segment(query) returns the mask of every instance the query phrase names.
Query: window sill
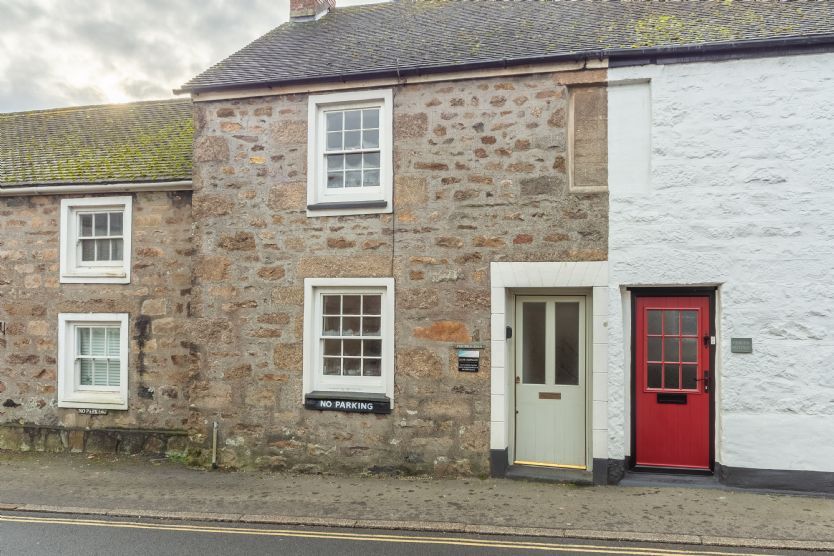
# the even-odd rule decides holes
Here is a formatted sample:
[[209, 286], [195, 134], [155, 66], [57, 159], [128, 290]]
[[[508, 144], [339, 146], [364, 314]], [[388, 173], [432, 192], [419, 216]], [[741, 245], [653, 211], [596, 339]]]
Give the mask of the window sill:
[[364, 413], [385, 414], [391, 414], [391, 401], [389, 397], [383, 394], [375, 393], [341, 392], [327, 391], [315, 391], [305, 395], [304, 404], [306, 409], [325, 411], [334, 411]]
[[130, 284], [130, 277], [126, 272], [111, 273], [113, 274], [97, 273], [88, 273], [62, 274], [60, 277], [60, 283], [73, 284], [98, 284], [102, 283], [121, 284]]
[[128, 410], [127, 402], [119, 397], [113, 396], [103, 396], [97, 399], [92, 397], [86, 398], [78, 397], [74, 399], [69, 399], [58, 401], [58, 408], [74, 408], [95, 409], [118, 410]]
[[332, 202], [322, 202], [307, 205], [307, 212], [308, 216], [320, 216], [339, 215], [362, 214], [391, 213], [390, 202], [386, 200], [375, 200], [373, 201], [354, 201]]

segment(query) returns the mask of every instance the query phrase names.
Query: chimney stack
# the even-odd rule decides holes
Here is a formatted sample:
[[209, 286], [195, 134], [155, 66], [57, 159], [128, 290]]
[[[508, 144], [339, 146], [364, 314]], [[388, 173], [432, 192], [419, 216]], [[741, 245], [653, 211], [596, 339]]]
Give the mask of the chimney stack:
[[335, 0], [290, 0], [290, 22], [304, 22], [316, 20], [323, 16], [330, 10], [335, 8]]

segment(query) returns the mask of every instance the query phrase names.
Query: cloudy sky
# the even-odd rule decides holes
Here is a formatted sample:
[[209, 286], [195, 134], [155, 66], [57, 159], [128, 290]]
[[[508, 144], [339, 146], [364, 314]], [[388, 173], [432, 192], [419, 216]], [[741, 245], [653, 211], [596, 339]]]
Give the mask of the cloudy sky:
[[[171, 91], [202, 71], [288, 19], [289, 0], [0, 0], [0, 112], [172, 97]], [[337, 0], [337, 5], [369, 3], [375, 0]]]

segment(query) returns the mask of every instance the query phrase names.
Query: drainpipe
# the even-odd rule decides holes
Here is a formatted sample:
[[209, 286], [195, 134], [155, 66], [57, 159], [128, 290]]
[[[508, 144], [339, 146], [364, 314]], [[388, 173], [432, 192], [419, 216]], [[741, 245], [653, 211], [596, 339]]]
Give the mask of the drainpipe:
[[211, 462], [212, 469], [218, 469], [217, 456], [217, 449], [218, 429], [219, 427], [217, 421], [213, 422], [212, 441], [212, 464]]

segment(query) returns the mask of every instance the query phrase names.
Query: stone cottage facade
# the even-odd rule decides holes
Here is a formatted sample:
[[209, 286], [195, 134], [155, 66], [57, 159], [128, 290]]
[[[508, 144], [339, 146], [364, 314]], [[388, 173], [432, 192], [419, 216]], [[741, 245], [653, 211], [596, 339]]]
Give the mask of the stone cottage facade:
[[[457, 472], [487, 474], [489, 422], [490, 263], [500, 261], [602, 261], [606, 259], [607, 192], [571, 192], [566, 174], [567, 100], [572, 87], [602, 82], [604, 70], [547, 72], [520, 80], [489, 78], [396, 87], [393, 97], [393, 203], [388, 213], [320, 216], [308, 213], [307, 155], [309, 94], [296, 94], [196, 103], [194, 204], [196, 263], [192, 308], [204, 353], [205, 390], [193, 402], [211, 408], [240, 407], [228, 431], [250, 452], [265, 451], [271, 463], [299, 462], [322, 469], [385, 466], [438, 473], [451, 466]], [[394, 332], [393, 406], [391, 415], [357, 414], [306, 410], [302, 385], [305, 279], [393, 278]], [[479, 372], [458, 373], [457, 346], [475, 344], [481, 358]], [[595, 145], [604, 161], [606, 145], [604, 132]]]
[[[0, 319], [4, 324], [0, 342], [0, 393], [1, 403], [0, 449], [137, 453], [185, 452], [189, 428], [195, 425], [188, 409], [187, 389], [195, 362], [186, 332], [193, 267], [191, 172], [192, 109], [190, 102], [178, 100], [118, 106], [97, 106], [0, 115], [0, 295]], [[88, 407], [62, 407], [59, 392], [65, 368], [61, 360], [59, 321], [63, 315], [89, 314], [127, 315], [129, 322], [121, 343], [127, 348], [127, 358], [112, 384], [127, 387], [127, 392], [104, 406], [124, 408], [90, 416]], [[67, 225], [74, 209], [93, 211], [99, 205], [108, 213], [125, 212], [121, 232], [113, 217], [107, 232], [133, 240], [118, 264], [127, 260], [129, 277], [73, 277], [67, 263]]]
[[[646, 237], [665, 201], [683, 222], [699, 210], [687, 194], [661, 197], [678, 183], [669, 176], [700, 176], [702, 166], [670, 155], [694, 140], [665, 132], [690, 117], [711, 127], [692, 127], [705, 138], [719, 121], [696, 118], [714, 98], [701, 84], [707, 75], [719, 89], [728, 63], [749, 69], [736, 91], [785, 69], [806, 77], [811, 96], [829, 83], [824, 68], [834, 22], [820, 5], [803, 14], [781, 5], [491, 2], [392, 3], [349, 8], [293, 0], [290, 21], [184, 85], [193, 103], [193, 147], [188, 174], [142, 176], [144, 161], [133, 156], [131, 179], [79, 175], [68, 192], [40, 176], [2, 182], [0, 258], [0, 320], [6, 321], [0, 448], [179, 452], [202, 464], [291, 470], [516, 476], [615, 484], [627, 470], [708, 472], [734, 484], [766, 484], [798, 488], [829, 478], [824, 454], [799, 459], [741, 457], [749, 430], [732, 426], [739, 394], [730, 377], [728, 311], [746, 311], [723, 295], [734, 288], [722, 273], [671, 272], [660, 255], [700, 244], [697, 223], [688, 237], [657, 230], [666, 243]], [[100, 248], [110, 257], [130, 250], [128, 266], [98, 261]], [[76, 198], [108, 197], [92, 217]], [[825, 428], [816, 405], [811, 445]], [[103, 285], [89, 285], [102, 265], [109, 269]], [[121, 223], [131, 213], [132, 250]], [[745, 227], [738, 211], [727, 220]], [[755, 157], [741, 157], [756, 174]], [[732, 342], [744, 350], [749, 337]]]

